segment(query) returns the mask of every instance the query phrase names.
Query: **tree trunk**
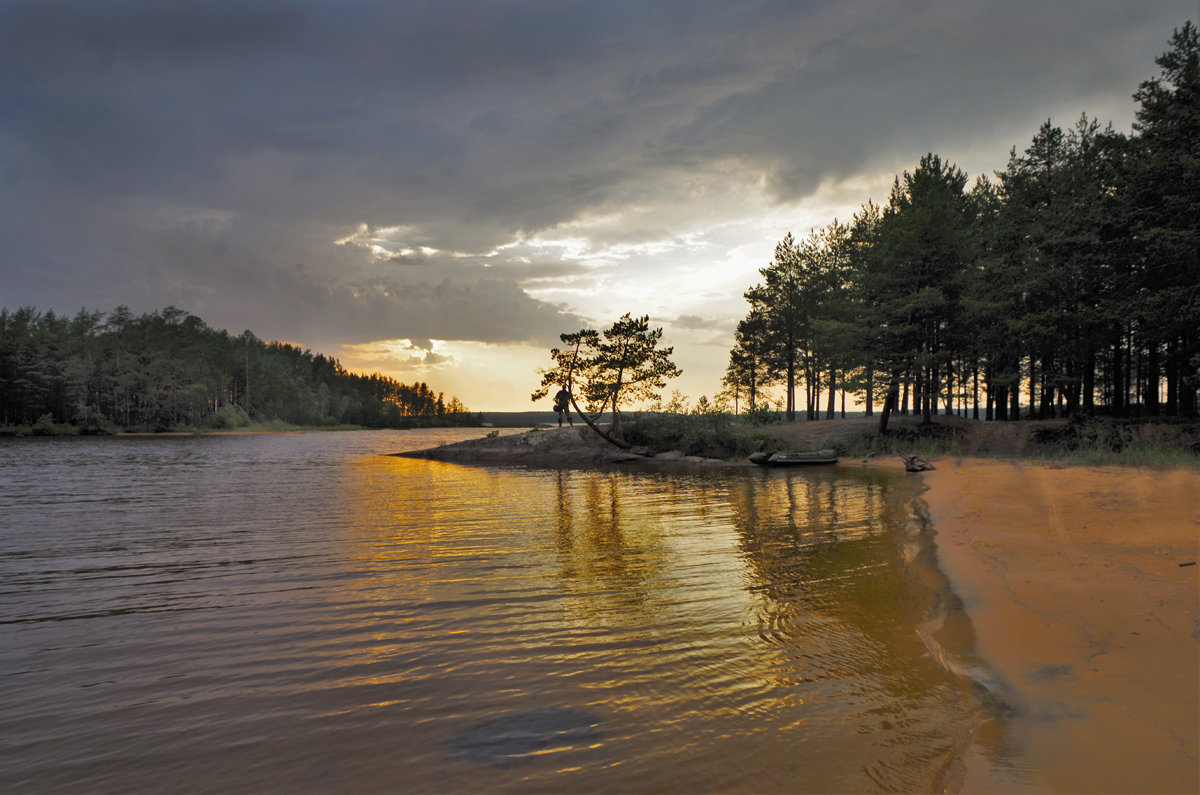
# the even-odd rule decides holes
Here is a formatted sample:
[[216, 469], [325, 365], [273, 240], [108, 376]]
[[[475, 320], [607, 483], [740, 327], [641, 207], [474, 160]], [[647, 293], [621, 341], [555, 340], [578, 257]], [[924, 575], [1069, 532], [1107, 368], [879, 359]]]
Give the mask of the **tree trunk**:
[[1148, 414], [1153, 417], [1159, 416], [1160, 412], [1159, 395], [1160, 375], [1159, 346], [1156, 341], [1149, 344], [1145, 382], [1145, 403]]
[[1020, 421], [1020, 363], [1019, 359], [1014, 363], [1015, 381], [1008, 390], [1009, 406], [1008, 415], [1008, 419], [1012, 421]]
[[808, 400], [806, 406], [806, 419], [812, 421], [816, 420], [817, 416], [821, 387], [819, 369], [816, 363], [811, 356], [806, 359], [806, 378], [811, 388], [807, 394]]
[[[571, 403], [577, 414], [582, 418], [586, 425], [604, 439], [614, 445], [622, 449], [630, 449], [632, 445], [614, 436], [612, 432], [606, 432], [599, 427], [588, 415], [579, 408], [576, 402], [573, 391], [568, 382], [568, 390], [571, 394]], [[611, 430], [615, 432], [615, 416], [614, 423]]]
[[1124, 387], [1124, 371], [1122, 365], [1122, 356], [1124, 345], [1118, 336], [1116, 341], [1112, 347], [1112, 395], [1109, 400], [1109, 405], [1113, 417], [1122, 417], [1124, 413], [1124, 402], [1121, 398], [1121, 391]]
[[973, 368], [972, 405], [973, 403], [973, 420], [980, 420], [980, 415], [979, 394], [980, 396], [979, 370], [977, 366]]
[[1176, 416], [1179, 412], [1179, 384], [1180, 370], [1178, 358], [1178, 339], [1172, 339], [1167, 342], [1167, 351], [1165, 368], [1166, 388], [1166, 413], [1170, 416]]
[[946, 389], [946, 393], [943, 402], [946, 414], [951, 415], [955, 414], [955, 393], [954, 368], [952, 362], [947, 362], [945, 375]]
[[836, 371], [832, 364], [829, 371], [828, 394], [826, 413], [826, 419], [833, 420], [835, 413], [835, 409]]
[[912, 413], [915, 415], [924, 415], [925, 411], [924, 390], [925, 389], [926, 369], [923, 365], [918, 365], [912, 378]]
[[1073, 354], [1066, 365], [1067, 382], [1065, 388], [1060, 391], [1060, 396], [1065, 397], [1065, 409], [1067, 416], [1073, 417], [1078, 414], [1079, 400], [1079, 377], [1077, 359]]
[[986, 392], [985, 419], [991, 421], [998, 419], [995, 409], [998, 404], [999, 395], [995, 391], [995, 381], [994, 364], [989, 362], [985, 367], [984, 378]]
[[897, 399], [899, 388], [899, 373], [893, 373], [892, 378], [884, 403], [880, 416], [880, 422], [878, 432], [880, 436], [886, 434], [890, 416]]
[[1125, 406], [1125, 411], [1124, 416], [1130, 416], [1132, 408], [1130, 404], [1132, 389], [1135, 365], [1132, 336], [1132, 329], [1127, 329], [1124, 339], [1125, 347], [1125, 380], [1123, 388], [1122, 399]]
[[1041, 374], [1042, 383], [1038, 417], [1043, 420], [1050, 418], [1053, 404], [1055, 390], [1049, 380], [1052, 372], [1051, 362], [1044, 359]]
[[873, 400], [874, 378], [874, 370], [873, 363], [868, 363], [866, 373], [865, 416], [873, 416]]
[[1031, 353], [1029, 357], [1029, 384], [1028, 388], [1029, 408], [1029, 419], [1036, 419], [1037, 404], [1036, 399], [1037, 371], [1035, 356]]
[[[1191, 418], [1197, 417], [1197, 389], [1200, 385], [1185, 375], [1181, 378], [1180, 395], [1180, 415]], [[1189, 334], [1183, 334], [1181, 341], [1181, 352], [1183, 356], [1188, 357], [1185, 361], [1190, 361], [1195, 349], [1193, 341], [1195, 333]]]
[[925, 382], [923, 391], [922, 408], [922, 421], [925, 425], [931, 423], [933, 413], [936, 409], [936, 385], [937, 379], [936, 366], [932, 365], [925, 369]]
[[786, 371], [787, 378], [786, 397], [786, 416], [789, 422], [794, 422], [796, 410], [795, 403], [795, 383], [796, 367], [794, 346], [789, 339], [789, 347], [787, 356]]
[[1089, 351], [1084, 363], [1082, 377], [1082, 388], [1081, 403], [1084, 414], [1091, 416], [1095, 409], [1095, 383], [1096, 355], [1094, 351]]

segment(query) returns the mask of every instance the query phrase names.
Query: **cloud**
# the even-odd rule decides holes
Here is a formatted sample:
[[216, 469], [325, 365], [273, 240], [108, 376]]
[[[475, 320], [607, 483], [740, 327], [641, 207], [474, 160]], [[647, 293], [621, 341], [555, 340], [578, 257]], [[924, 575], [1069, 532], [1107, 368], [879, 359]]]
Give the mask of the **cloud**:
[[307, 278], [303, 271], [280, 270], [275, 273], [276, 290], [301, 317], [309, 335], [319, 334], [322, 329], [337, 329], [346, 339], [388, 339], [411, 330], [419, 330], [424, 336], [445, 340], [468, 340], [495, 343], [543, 342], [554, 339], [559, 332], [578, 323], [576, 316], [558, 307], [535, 300], [511, 281], [482, 278], [471, 280], [420, 280], [391, 276], [378, 276], [326, 285]]
[[173, 302], [216, 324], [318, 346], [398, 339], [541, 345], [564, 330], [605, 324], [627, 311], [678, 320], [689, 341], [706, 332], [688, 317], [730, 327], [778, 238], [848, 216], [864, 200], [884, 201], [891, 177], [931, 150], [975, 175], [1003, 167], [1010, 146], [1022, 147], [1047, 115], [1070, 125], [1083, 111], [1127, 129], [1137, 82], [1151, 77], [1172, 30], [1195, 13], [1194, 0], [1141, 4], [1096, 0], [1082, 14], [1076, 1], [932, 0], [884, 4], [855, 0], [562, 3], [467, 0], [453, 7], [419, 2], [158, 2], [154, 0], [10, 0], [0, 9], [0, 303], [68, 310], [124, 304], [145, 312]]
[[341, 345], [341, 355], [353, 360], [357, 368], [375, 371], [386, 371], [399, 379], [426, 378], [441, 366], [455, 366], [459, 364], [457, 357], [448, 350], [444, 341], [425, 340], [391, 339], [358, 344]]

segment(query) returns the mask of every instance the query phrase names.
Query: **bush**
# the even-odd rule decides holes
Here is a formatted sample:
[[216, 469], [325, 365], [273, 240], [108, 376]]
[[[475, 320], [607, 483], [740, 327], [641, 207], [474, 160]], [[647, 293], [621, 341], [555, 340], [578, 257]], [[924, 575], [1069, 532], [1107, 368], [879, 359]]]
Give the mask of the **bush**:
[[752, 425], [763, 425], [775, 423], [779, 423], [782, 421], [781, 414], [776, 408], [764, 403], [747, 410], [740, 415], [743, 420]]
[[103, 415], [95, 406], [80, 404], [76, 409], [74, 424], [78, 427], [80, 435], [99, 435], [108, 433], [104, 427], [106, 421]]
[[753, 452], [765, 449], [775, 443], [771, 432], [749, 426], [739, 418], [721, 412], [710, 412], [702, 414], [639, 413], [629, 416], [622, 427], [622, 436], [628, 443], [644, 446], [654, 453], [677, 450], [685, 454], [720, 459], [732, 459], [743, 458]]
[[965, 433], [962, 428], [940, 423], [921, 424], [889, 428], [882, 436], [874, 429], [861, 426], [840, 426], [836, 423], [821, 423], [828, 426], [828, 434], [822, 438], [811, 438], [810, 443], [811, 449], [834, 449], [839, 456], [847, 457], [884, 456], [898, 454], [914, 454], [929, 458], [951, 455], [961, 455]]
[[47, 413], [39, 417], [31, 428], [30, 435], [41, 436], [52, 436], [57, 435], [56, 425], [51, 414]]
[[210, 427], [217, 429], [232, 429], [246, 427], [249, 423], [249, 418], [241, 408], [235, 405], [226, 404], [215, 411], [209, 421]]
[[1030, 437], [1030, 455], [1036, 458], [1085, 465], [1105, 465], [1146, 466], [1163, 468], [1197, 466], [1200, 450], [1200, 430], [1188, 421], [1162, 421], [1150, 422], [1105, 418], [1080, 418], [1061, 426], [1036, 429]]

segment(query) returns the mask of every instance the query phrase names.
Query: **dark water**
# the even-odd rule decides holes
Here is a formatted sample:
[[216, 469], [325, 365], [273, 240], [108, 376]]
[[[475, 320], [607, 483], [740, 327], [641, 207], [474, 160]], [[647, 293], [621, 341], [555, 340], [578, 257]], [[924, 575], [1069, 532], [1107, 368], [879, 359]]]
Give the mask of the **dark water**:
[[477, 430], [78, 440], [5, 440], [0, 449], [0, 791], [721, 792], [928, 791], [946, 786], [946, 771], [982, 717], [971, 690], [929, 651], [920, 631], [938, 601], [912, 563], [919, 540], [907, 511], [912, 485], [902, 476], [847, 467], [799, 471], [746, 469], [694, 472], [477, 468], [381, 455], [481, 434]]

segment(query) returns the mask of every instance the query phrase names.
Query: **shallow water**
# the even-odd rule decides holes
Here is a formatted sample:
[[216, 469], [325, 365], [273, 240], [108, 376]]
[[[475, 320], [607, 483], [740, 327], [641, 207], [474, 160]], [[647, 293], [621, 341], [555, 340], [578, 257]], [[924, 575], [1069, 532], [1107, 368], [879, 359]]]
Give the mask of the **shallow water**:
[[980, 706], [962, 681], [930, 654], [920, 631], [936, 602], [925, 579], [913, 574], [912, 484], [900, 475], [856, 469], [655, 471], [471, 467], [383, 455], [480, 435], [477, 430], [110, 439], [4, 440], [0, 450], [0, 791], [95, 791], [722, 792], [926, 791], [945, 786], [945, 771], [980, 721]]

